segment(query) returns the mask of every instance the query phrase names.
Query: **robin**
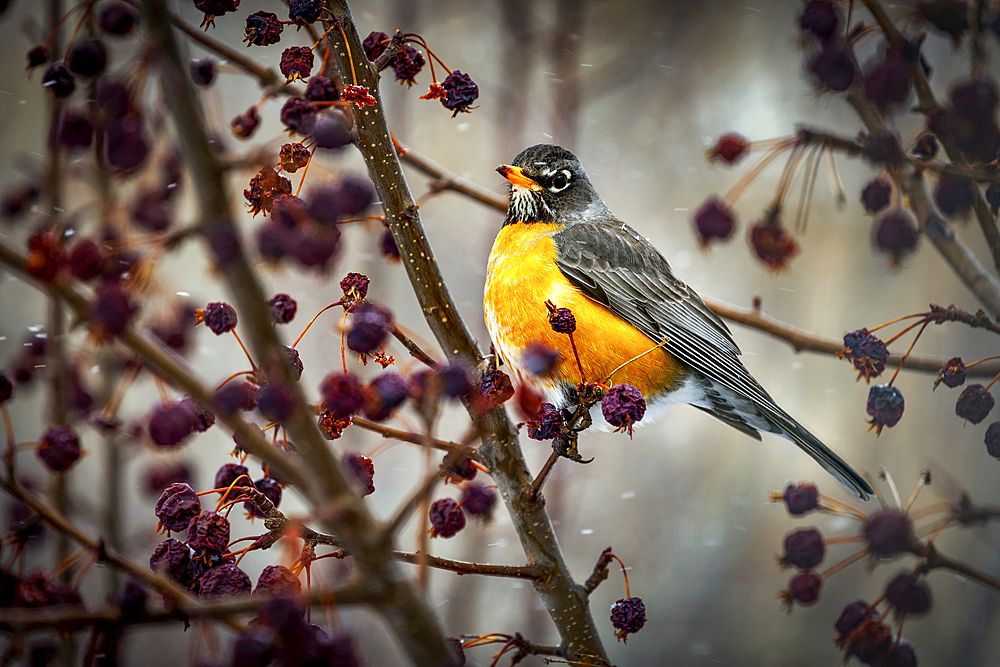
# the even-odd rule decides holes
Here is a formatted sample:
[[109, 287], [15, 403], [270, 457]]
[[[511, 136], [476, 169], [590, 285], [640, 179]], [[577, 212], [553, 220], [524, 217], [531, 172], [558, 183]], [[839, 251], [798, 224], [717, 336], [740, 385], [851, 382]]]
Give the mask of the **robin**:
[[[740, 362], [738, 348], [728, 328], [691, 288], [675, 277], [667, 261], [652, 244], [612, 214], [593, 187], [579, 160], [569, 151], [555, 145], [536, 145], [522, 151], [511, 164], [496, 168], [511, 184], [507, 216], [490, 253], [484, 296], [485, 320], [497, 351], [519, 381], [532, 383], [554, 406], [566, 406], [583, 372], [586, 380], [634, 385], [644, 396], [648, 405], [647, 418], [673, 404], [688, 403], [760, 441], [763, 430], [789, 438], [864, 501], [874, 492], [868, 483], [851, 467], [779, 407]], [[524, 351], [535, 340], [558, 352], [561, 361], [553, 373], [542, 378], [531, 374]], [[552, 331], [545, 302], [569, 309], [576, 319], [575, 354], [568, 336]]]

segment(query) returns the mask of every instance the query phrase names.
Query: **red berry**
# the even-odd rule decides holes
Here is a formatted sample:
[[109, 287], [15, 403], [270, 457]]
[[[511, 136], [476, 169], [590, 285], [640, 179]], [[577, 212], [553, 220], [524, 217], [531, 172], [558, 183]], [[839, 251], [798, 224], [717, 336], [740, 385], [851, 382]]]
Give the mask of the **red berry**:
[[149, 419], [148, 430], [149, 436], [155, 445], [165, 448], [170, 448], [179, 444], [194, 431], [197, 423], [195, 417], [190, 410], [180, 402], [174, 402], [157, 405], [153, 410]]
[[62, 147], [71, 149], [88, 147], [92, 144], [94, 132], [93, 124], [87, 115], [66, 109], [60, 116], [57, 128], [56, 141]]
[[338, 119], [331, 117], [325, 117], [316, 123], [310, 135], [316, 147], [321, 149], [332, 150], [340, 149], [352, 143], [353, 138], [349, 129]]
[[362, 274], [356, 273], [349, 273], [340, 281], [340, 286], [343, 291], [344, 295], [354, 301], [363, 299], [366, 297], [370, 281], [368, 277]]
[[811, 605], [817, 601], [819, 596], [823, 581], [822, 577], [818, 574], [812, 571], [805, 571], [793, 577], [789, 584], [788, 594], [792, 600], [800, 605], [805, 606]]
[[708, 152], [708, 156], [709, 160], [714, 162], [721, 161], [731, 165], [741, 160], [748, 153], [750, 144], [746, 138], [736, 133], [728, 133], [719, 138], [715, 145]]
[[409, 386], [406, 380], [396, 373], [392, 372], [385, 372], [372, 379], [364, 391], [365, 398], [364, 411], [365, 416], [373, 421], [384, 421], [405, 402], [409, 393]]
[[474, 517], [487, 521], [491, 520], [493, 511], [496, 504], [497, 496], [495, 489], [484, 486], [480, 484], [469, 484], [464, 489], [461, 502], [461, 506], [466, 512]]
[[73, 276], [82, 281], [88, 281], [100, 275], [104, 259], [101, 249], [94, 241], [82, 237], [73, 246], [70, 252], [69, 259], [70, 270]]
[[197, 554], [220, 555], [225, 552], [230, 539], [230, 523], [225, 517], [213, 511], [204, 511], [192, 518], [188, 526], [187, 535], [187, 543]]
[[867, 379], [880, 375], [885, 369], [885, 363], [888, 356], [888, 351], [883, 341], [863, 328], [850, 333], [844, 336], [844, 343], [845, 349], [842, 355], [850, 358], [854, 366]]
[[472, 104], [479, 96], [478, 87], [467, 74], [456, 70], [447, 76], [441, 84], [445, 92], [445, 96], [441, 100], [443, 106], [447, 109], [453, 111], [453, 117], [462, 112], [469, 112]]
[[311, 101], [303, 97], [291, 97], [285, 103], [280, 112], [280, 120], [290, 132], [308, 136], [312, 131], [318, 119], [318, 112]]
[[102, 41], [92, 38], [77, 42], [70, 46], [67, 58], [67, 65], [73, 73], [86, 77], [93, 77], [103, 72], [107, 63], [107, 51]]
[[832, 0], [808, 0], [799, 19], [799, 24], [801, 29], [812, 33], [824, 41], [829, 40], [837, 30], [839, 23], [839, 16]]
[[985, 435], [985, 442], [989, 455], [1000, 459], [1000, 421], [991, 424], [988, 428]]
[[258, 394], [258, 410], [268, 421], [280, 423], [286, 421], [292, 414], [294, 410], [293, 398], [288, 388], [282, 384], [275, 382], [265, 385]]
[[523, 354], [523, 362], [529, 371], [535, 376], [544, 377], [552, 375], [556, 370], [560, 361], [560, 357], [558, 352], [552, 348], [538, 341], [532, 341], [526, 347]]
[[251, 582], [247, 574], [233, 564], [222, 564], [207, 571], [201, 578], [199, 589], [199, 597], [206, 598], [229, 596], [250, 593], [252, 588]]
[[862, 600], [858, 600], [847, 605], [839, 617], [834, 626], [837, 633], [842, 636], [845, 635], [859, 625], [864, 620], [868, 617], [873, 616], [877, 619], [877, 614], [872, 610], [869, 609], [869, 604]]
[[279, 166], [281, 170], [290, 173], [294, 173], [299, 169], [305, 167], [309, 162], [311, 155], [310, 151], [301, 143], [290, 143], [282, 145], [279, 154]]
[[404, 43], [390, 63], [394, 71], [395, 79], [401, 83], [405, 83], [411, 86], [415, 83], [415, 78], [424, 65], [425, 61], [423, 54], [411, 45]]
[[548, 318], [552, 330], [558, 333], [567, 334], [573, 333], [576, 329], [576, 323], [575, 318], [570, 309], [560, 307], [549, 313]]
[[387, 309], [377, 304], [365, 302], [356, 306], [352, 312], [352, 325], [346, 337], [347, 347], [352, 350], [361, 354], [371, 353], [382, 347], [393, 327], [392, 313]]
[[216, 72], [216, 67], [214, 59], [208, 57], [201, 60], [193, 60], [190, 64], [190, 74], [194, 83], [199, 86], [206, 87], [210, 85], [214, 80]]
[[301, 79], [305, 79], [310, 76], [314, 62], [314, 56], [311, 48], [302, 46], [292, 46], [287, 48], [283, 51], [280, 59], [279, 68], [281, 72], [286, 78], [286, 83], [290, 83]]
[[182, 583], [187, 584], [186, 577], [191, 556], [191, 550], [187, 545], [173, 538], [170, 538], [158, 544], [149, 560], [150, 569], [170, 577]]
[[27, 53], [27, 57], [28, 63], [26, 68], [28, 72], [48, 62], [50, 54], [46, 47], [41, 45], [31, 48]]
[[42, 79], [42, 86], [48, 89], [56, 98], [64, 98], [70, 96], [75, 89], [75, 79], [64, 63], [60, 61], [52, 64], [46, 71]]
[[118, 36], [122, 36], [130, 33], [138, 20], [138, 11], [126, 2], [111, 2], [103, 5], [98, 18], [100, 29], [107, 34]]
[[887, 211], [877, 218], [873, 230], [873, 242], [877, 250], [889, 255], [894, 265], [915, 251], [920, 237], [920, 233], [913, 217], [907, 210], [896, 208]]
[[104, 158], [108, 166], [114, 169], [126, 172], [134, 171], [143, 165], [150, 153], [150, 145], [143, 131], [141, 119], [132, 114], [126, 114], [121, 117], [105, 124], [103, 138]]
[[297, 311], [297, 302], [287, 294], [279, 293], [274, 296], [268, 303], [269, 308], [272, 319], [276, 324], [286, 324], [292, 321]]
[[304, 95], [307, 100], [316, 102], [333, 101], [339, 100], [340, 95], [334, 83], [327, 77], [321, 74], [317, 74], [310, 77]]
[[221, 335], [233, 330], [237, 325], [238, 321], [237, 314], [234, 308], [228, 304], [223, 302], [213, 302], [206, 305], [205, 309], [200, 309], [196, 311], [196, 317], [199, 322], [204, 322], [213, 333], [217, 335]]
[[260, 122], [260, 118], [256, 108], [251, 106], [242, 114], [236, 116], [230, 123], [230, 128], [234, 136], [241, 139], [248, 139], [254, 134]]
[[364, 40], [362, 46], [367, 58], [373, 63], [385, 50], [389, 37], [385, 32], [373, 31]]
[[542, 403], [534, 419], [527, 421], [527, 434], [530, 439], [541, 440], [549, 440], [553, 438], [562, 431], [563, 419], [562, 412], [549, 403]]
[[309, 24], [317, 21], [324, 7], [322, 0], [289, 0], [288, 4], [289, 10], [289, 19], [300, 24]]
[[334, 373], [328, 375], [323, 381], [320, 387], [324, 408], [329, 411], [334, 419], [342, 419], [357, 413], [364, 406], [364, 395], [361, 385], [356, 376], [350, 374]]
[[283, 29], [283, 25], [275, 13], [263, 11], [258, 11], [247, 17], [244, 41], [257, 46], [268, 46], [278, 42]]
[[798, 246], [794, 239], [779, 222], [773, 222], [769, 218], [755, 223], [750, 227], [749, 234], [750, 245], [759, 259], [772, 271], [779, 272], [786, 269], [790, 261], [798, 252]]
[[0, 404], [1, 404], [7, 401], [12, 397], [13, 391], [13, 385], [10, 379], [0, 370]]
[[965, 383], [967, 374], [966, 367], [961, 357], [954, 357], [946, 362], [942, 369], [938, 372], [938, 376], [944, 384], [950, 388], [959, 386]]
[[890, 52], [883, 58], [868, 68], [864, 73], [864, 85], [865, 95], [872, 104], [884, 113], [886, 109], [903, 103], [909, 95], [912, 86], [909, 65], [903, 58]]
[[943, 173], [939, 177], [934, 192], [934, 199], [941, 211], [946, 217], [964, 217], [970, 213], [979, 194], [976, 185], [971, 181], [960, 176]]
[[365, 496], [375, 493], [374, 476], [375, 471], [373, 462], [369, 457], [359, 454], [354, 454], [348, 453], [343, 456], [342, 463], [350, 472], [357, 483], [362, 495]]
[[480, 389], [482, 394], [489, 402], [493, 406], [500, 405], [514, 396], [514, 389], [509, 377], [498, 368], [485, 374], [480, 383]]

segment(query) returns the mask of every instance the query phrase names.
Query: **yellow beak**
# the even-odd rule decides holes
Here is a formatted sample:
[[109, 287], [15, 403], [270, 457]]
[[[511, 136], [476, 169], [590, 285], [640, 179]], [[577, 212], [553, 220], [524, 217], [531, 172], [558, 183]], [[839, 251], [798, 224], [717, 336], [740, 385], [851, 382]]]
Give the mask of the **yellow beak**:
[[527, 188], [534, 191], [541, 189], [541, 186], [535, 181], [525, 175], [521, 167], [506, 165], [500, 165], [496, 171], [506, 178], [513, 185]]

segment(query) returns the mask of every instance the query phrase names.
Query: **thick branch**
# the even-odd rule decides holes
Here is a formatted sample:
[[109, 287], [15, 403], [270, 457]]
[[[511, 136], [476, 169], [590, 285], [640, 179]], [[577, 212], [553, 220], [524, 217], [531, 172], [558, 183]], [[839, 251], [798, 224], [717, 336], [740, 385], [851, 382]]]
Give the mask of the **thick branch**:
[[[367, 87], [376, 99], [376, 106], [356, 110], [356, 145], [364, 158], [383, 206], [387, 225], [400, 251], [403, 263], [429, 326], [448, 358], [464, 358], [478, 364], [482, 356], [448, 292], [423, 229], [386, 124], [378, 89], [378, 75], [367, 60], [345, 0], [327, 0], [327, 7], [344, 28], [348, 44], [344, 44], [337, 30], [330, 34], [332, 53], [346, 80], [353, 68], [357, 75], [356, 83]], [[549, 576], [533, 583], [560, 632], [567, 659], [587, 664], [603, 664], [607, 660], [582, 587], [574, 582], [564, 561], [550, 520], [542, 502], [528, 503], [522, 498], [532, 478], [517, 442], [517, 431], [504, 411], [495, 409], [482, 421], [485, 428], [480, 452], [507, 505], [529, 563], [546, 571]]]
[[386, 426], [354, 415], [352, 419], [352, 424], [360, 428], [381, 434], [385, 438], [398, 440], [418, 445], [429, 445], [437, 449], [448, 452], [456, 452], [474, 461], [481, 461], [481, 457], [473, 447], [452, 442], [431, 438], [412, 432]]

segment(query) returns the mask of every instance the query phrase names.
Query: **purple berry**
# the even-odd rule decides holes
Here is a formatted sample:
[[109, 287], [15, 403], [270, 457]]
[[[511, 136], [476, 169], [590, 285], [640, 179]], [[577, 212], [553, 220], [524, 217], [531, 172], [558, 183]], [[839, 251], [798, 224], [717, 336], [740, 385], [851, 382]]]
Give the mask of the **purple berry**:
[[268, 565], [262, 570], [253, 594], [274, 595], [284, 594], [289, 595], [298, 595], [301, 591], [301, 583], [299, 579], [289, 568], [279, 565]]
[[781, 560], [782, 564], [794, 566], [804, 570], [812, 569], [822, 562], [825, 552], [825, 545], [821, 534], [816, 528], [796, 530], [786, 536], [784, 542], [785, 554]]
[[63, 472], [67, 470], [80, 458], [81, 450], [79, 438], [75, 431], [67, 426], [60, 425], [49, 427], [43, 434], [39, 445], [35, 452], [49, 470], [56, 472]]
[[204, 511], [192, 518], [187, 528], [187, 543], [197, 554], [220, 555], [226, 551], [230, 538], [230, 523], [225, 517], [213, 511]]
[[562, 432], [563, 420], [562, 412], [549, 403], [542, 403], [535, 418], [527, 422], [527, 434], [530, 439], [539, 440], [550, 440]]
[[201, 508], [200, 500], [190, 485], [183, 483], [174, 483], [164, 490], [157, 502], [154, 513], [164, 527], [173, 532], [180, 532], [187, 529], [192, 519], [199, 515]]
[[371, 353], [382, 347], [393, 327], [392, 313], [387, 309], [377, 304], [369, 302], [364, 302], [355, 307], [352, 313], [352, 325], [346, 337], [346, 343], [348, 348], [361, 354]]
[[357, 413], [364, 406], [364, 395], [361, 385], [356, 376], [350, 374], [334, 373], [328, 375], [323, 381], [320, 387], [324, 408], [330, 412], [334, 419], [345, 418]]
[[610, 620], [616, 631], [616, 636], [619, 641], [627, 641], [627, 636], [641, 630], [646, 623], [646, 613], [643, 601], [636, 596], [617, 600], [611, 607]]
[[711, 195], [694, 215], [694, 225], [701, 247], [706, 247], [715, 240], [726, 240], [731, 236], [736, 226], [736, 216], [730, 205], [716, 195]]
[[465, 527], [466, 523], [465, 514], [455, 501], [449, 498], [444, 498], [436, 501], [432, 504], [430, 509], [431, 535], [435, 537], [451, 538]]
[[268, 303], [272, 319], [277, 324], [286, 324], [292, 321], [297, 311], [297, 302], [287, 294], [279, 293], [274, 296]]
[[883, 427], [893, 427], [899, 422], [904, 410], [904, 399], [902, 394], [894, 385], [877, 385], [870, 388], [866, 411], [872, 418], [869, 423], [880, 433]]
[[341, 461], [344, 466], [349, 470], [357, 484], [362, 496], [366, 496], [375, 492], [374, 477], [375, 470], [373, 462], [369, 457], [359, 454], [353, 454], [349, 453], [344, 455]]
[[611, 388], [601, 401], [602, 414], [607, 422], [618, 429], [626, 429], [631, 430], [632, 426], [643, 418], [646, 410], [646, 403], [640, 391], [632, 385], [620, 384]]
[[990, 413], [994, 406], [995, 401], [988, 389], [981, 384], [971, 384], [966, 387], [960, 395], [956, 405], [956, 413], [960, 418], [965, 419], [974, 424], [982, 422]]
[[234, 564], [222, 564], [207, 571], [201, 578], [199, 589], [199, 597], [206, 598], [229, 596], [250, 593], [252, 586], [249, 576]]
[[908, 516], [896, 509], [886, 509], [872, 514], [865, 523], [864, 530], [865, 538], [873, 552], [878, 556], [891, 557], [903, 552], [910, 547], [914, 539], [913, 525]]
[[931, 606], [931, 596], [929, 588], [925, 582], [917, 580], [913, 574], [905, 573], [899, 575], [888, 584], [885, 593], [886, 599], [899, 613], [921, 615], [928, 612]]

